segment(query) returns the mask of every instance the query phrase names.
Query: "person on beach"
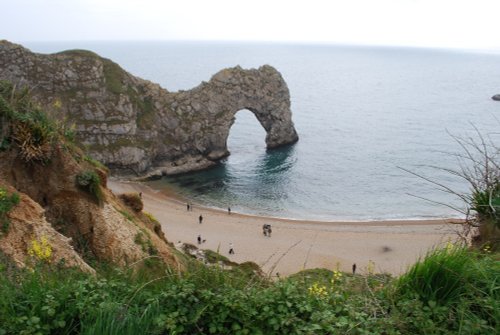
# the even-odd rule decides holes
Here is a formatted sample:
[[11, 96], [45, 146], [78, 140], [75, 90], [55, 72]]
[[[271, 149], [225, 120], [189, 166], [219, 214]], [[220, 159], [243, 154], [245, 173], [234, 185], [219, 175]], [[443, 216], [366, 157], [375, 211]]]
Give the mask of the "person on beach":
[[202, 240], [201, 235], [198, 235], [197, 240], [198, 244], [201, 244]]
[[142, 192], [139, 192], [139, 198], [143, 199], [142, 198]]
[[187, 211], [190, 211], [190, 205], [188, 202], [186, 205]]
[[357, 267], [355, 262], [352, 266], [352, 271], [353, 275], [355, 275], [356, 269]]
[[199, 224], [202, 224], [203, 218], [203, 217], [200, 213], [199, 220]]
[[264, 236], [271, 237], [272, 229], [271, 230], [271, 225], [269, 224], [264, 224], [263, 227], [263, 232]]
[[230, 243], [229, 246], [229, 253], [230, 255], [234, 254], [234, 252], [233, 243]]
[[231, 209], [232, 208], [228, 207], [228, 212], [229, 216], [231, 213]]

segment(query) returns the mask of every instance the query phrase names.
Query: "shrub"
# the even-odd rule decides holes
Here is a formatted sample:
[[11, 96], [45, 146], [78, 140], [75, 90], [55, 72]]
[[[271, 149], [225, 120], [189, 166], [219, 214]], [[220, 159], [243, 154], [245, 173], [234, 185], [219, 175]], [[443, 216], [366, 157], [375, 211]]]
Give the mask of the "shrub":
[[55, 122], [49, 119], [43, 111], [31, 101], [31, 97], [27, 88], [16, 90], [10, 82], [0, 81], [0, 118], [4, 121], [9, 121], [10, 125], [7, 134], [2, 134], [3, 137], [2, 142], [9, 143], [14, 142], [19, 148], [21, 158], [27, 162], [39, 162], [44, 163], [49, 160], [52, 152], [52, 145], [54, 141], [59, 135], [59, 131]]
[[6, 189], [0, 187], [0, 231], [5, 234], [7, 233], [10, 225], [10, 221], [8, 217], [7, 218], [7, 213], [15, 206], [20, 203], [20, 199], [18, 193], [13, 193], [9, 195]]
[[477, 212], [478, 218], [482, 221], [487, 221], [495, 225], [497, 229], [500, 229], [500, 216], [497, 211], [500, 211], [500, 181], [483, 190], [477, 190], [472, 194], [471, 201], [471, 209]]
[[103, 194], [100, 186], [101, 182], [98, 174], [94, 171], [87, 171], [89, 170], [78, 173], [76, 177], [76, 182], [78, 186], [94, 196], [98, 203], [101, 203], [103, 199]]
[[126, 193], [118, 195], [120, 196], [118, 197], [123, 201], [126, 206], [130, 208], [137, 213], [142, 211], [143, 207], [143, 203], [141, 198], [139, 194], [137, 193]]

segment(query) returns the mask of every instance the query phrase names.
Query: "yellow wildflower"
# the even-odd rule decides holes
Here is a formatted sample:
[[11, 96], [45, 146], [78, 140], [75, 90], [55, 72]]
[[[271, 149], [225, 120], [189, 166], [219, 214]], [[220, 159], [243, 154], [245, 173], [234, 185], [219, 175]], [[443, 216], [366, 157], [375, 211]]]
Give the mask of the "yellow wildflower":
[[483, 252], [487, 253], [491, 253], [491, 246], [489, 244], [485, 244], [487, 245], [483, 246], [482, 251], [483, 249]]
[[60, 109], [62, 107], [62, 103], [60, 99], [56, 98], [53, 103], [53, 107], [57, 109]]
[[321, 286], [317, 283], [315, 283], [310, 287], [308, 289], [310, 294], [315, 295], [319, 297], [324, 297], [328, 294], [327, 291], [326, 286]]
[[52, 248], [50, 244], [45, 236], [42, 236], [39, 241], [35, 239], [31, 241], [31, 246], [28, 250], [28, 254], [33, 257], [41, 261], [48, 262], [50, 262], [50, 259], [52, 255]]
[[448, 241], [445, 248], [447, 252], [448, 253], [452, 252], [454, 248], [454, 245], [450, 242], [452, 241]]
[[336, 281], [340, 281], [341, 280], [343, 276], [342, 272], [338, 271], [339, 270], [334, 270], [333, 272], [333, 276], [331, 280], [331, 284], [333, 285]]
[[372, 260], [369, 260], [367, 267], [367, 271], [369, 275], [374, 274], [375, 264]]

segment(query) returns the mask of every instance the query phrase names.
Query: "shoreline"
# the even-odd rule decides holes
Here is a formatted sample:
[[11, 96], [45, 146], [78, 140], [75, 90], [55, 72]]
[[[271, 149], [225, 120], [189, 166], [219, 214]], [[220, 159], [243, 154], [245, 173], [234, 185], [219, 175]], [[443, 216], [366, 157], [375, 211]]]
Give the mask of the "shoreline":
[[[305, 269], [318, 268], [339, 269], [346, 272], [351, 271], [352, 264], [357, 263], [358, 273], [365, 273], [373, 266], [376, 272], [386, 272], [396, 276], [400, 274], [430, 249], [458, 239], [455, 229], [459, 229], [461, 220], [454, 219], [367, 221], [319, 221], [276, 218], [244, 214], [200, 206], [195, 204], [192, 211], [186, 211], [186, 200], [174, 192], [158, 190], [139, 182], [109, 179], [108, 187], [116, 194], [128, 192], [143, 192], [144, 210], [153, 214], [161, 224], [167, 239], [175, 244], [186, 243], [197, 245], [197, 236], [200, 235], [206, 242], [197, 246], [202, 249], [218, 250], [223, 255], [236, 262], [252, 261], [261, 266], [264, 272], [273, 275], [287, 276]], [[262, 232], [262, 224], [271, 224], [273, 230], [272, 237], [265, 237]], [[230, 256], [228, 252], [230, 243], [233, 243], [236, 253]], [[203, 223], [199, 224], [199, 215], [203, 215]], [[376, 265], [369, 266], [370, 262]]]
[[[331, 224], [354, 225], [368, 226], [369, 225], [381, 225], [385, 226], [393, 224], [396, 225], [403, 225], [408, 224], [413, 225], [442, 224], [444, 223], [457, 224], [461, 223], [465, 220], [451, 217], [443, 218], [423, 218], [393, 219], [384, 219], [362, 220], [350, 219], [328, 220], [319, 220], [303, 218], [290, 218], [256, 214], [236, 212], [232, 210], [232, 214], [250, 218], [258, 218], [263, 220], [267, 219], [273, 221], [289, 222], [290, 223], [298, 222], [302, 223], [307, 222], [314, 224]], [[144, 182], [124, 180], [111, 179], [109, 181], [127, 184], [138, 184], [142, 187], [149, 188], [152, 192], [156, 192], [163, 195], [173, 201], [175, 201], [185, 206], [188, 203], [202, 209], [219, 213], [227, 213], [227, 210], [221, 208], [213, 207], [197, 203], [192, 203], [191, 200], [172, 190], [172, 188], [166, 187], [164, 189], [160, 190], [153, 187]]]

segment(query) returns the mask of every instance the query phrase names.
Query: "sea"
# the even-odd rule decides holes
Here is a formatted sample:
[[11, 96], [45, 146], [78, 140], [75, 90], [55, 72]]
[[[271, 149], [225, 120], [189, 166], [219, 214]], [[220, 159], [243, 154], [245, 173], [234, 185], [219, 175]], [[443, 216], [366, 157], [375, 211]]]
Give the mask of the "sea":
[[186, 90], [195, 87], [223, 68], [239, 65], [245, 68], [255, 68], [265, 64], [271, 65], [280, 71], [290, 90], [292, 117], [300, 139], [295, 145], [266, 151], [264, 130], [250, 110], [242, 110], [238, 112], [228, 140], [229, 157], [210, 170], [167, 178], [150, 183], [154, 189], [174, 191], [195, 204], [243, 213], [275, 217], [329, 221], [354, 221], [424, 219], [464, 217], [460, 210], [467, 208], [456, 194], [469, 194], [470, 188], [466, 181], [452, 173], [468, 166], [460, 157], [465, 152], [456, 139], [479, 140], [479, 136], [499, 144], [500, 102], [492, 101], [491, 96], [500, 93], [500, 53], [480, 51], [368, 46], [217, 42], [52, 42], [22, 43], [35, 52], [50, 53], [70, 49], [88, 49], [114, 61], [132, 74], [157, 83], [170, 91]]

